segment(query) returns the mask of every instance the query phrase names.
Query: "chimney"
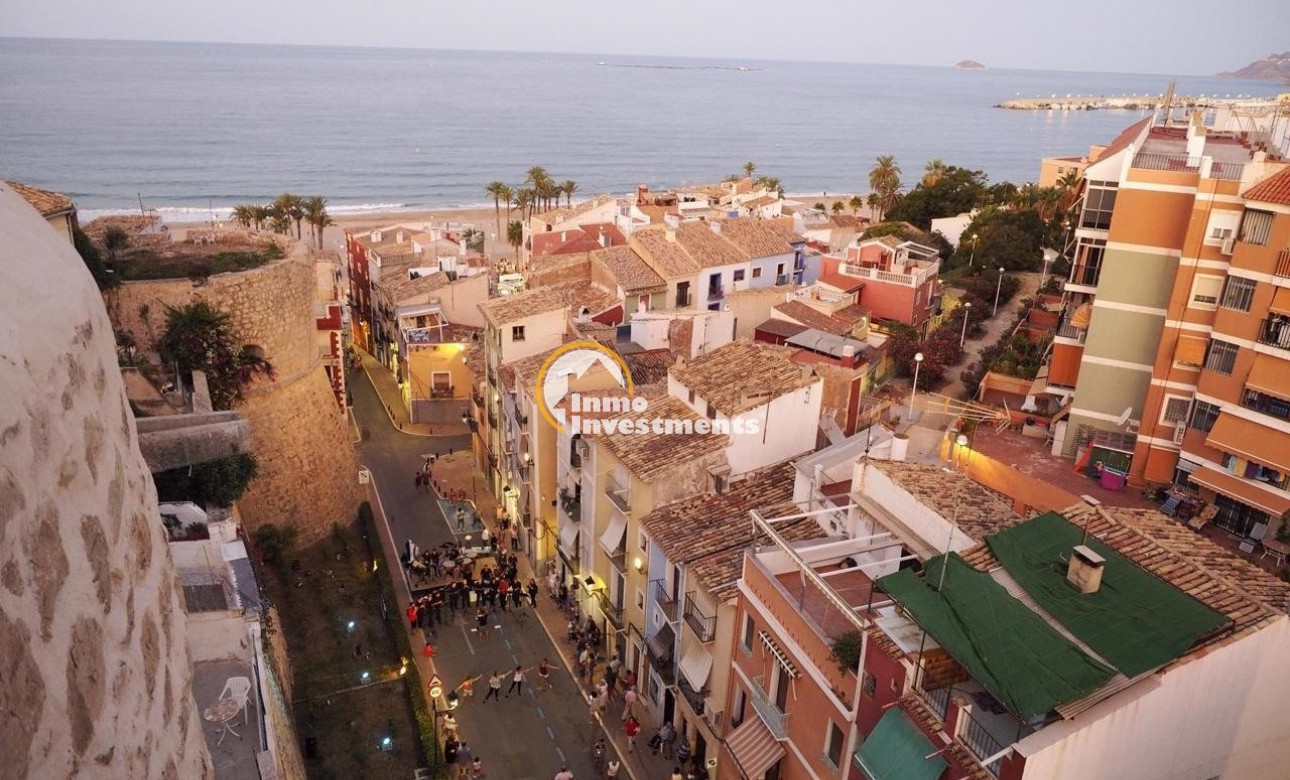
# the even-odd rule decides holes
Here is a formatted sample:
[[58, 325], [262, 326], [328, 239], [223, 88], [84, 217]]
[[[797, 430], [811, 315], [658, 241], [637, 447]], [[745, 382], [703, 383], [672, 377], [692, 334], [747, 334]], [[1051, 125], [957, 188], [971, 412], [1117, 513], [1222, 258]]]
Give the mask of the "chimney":
[[567, 241], [567, 231], [561, 231], [560, 242], [562, 243], [566, 243]]
[[1105, 559], [1085, 545], [1079, 545], [1074, 548], [1068, 565], [1067, 580], [1083, 594], [1092, 594], [1099, 590], [1102, 578]]
[[637, 205], [645, 205], [648, 203], [649, 187], [646, 185], [642, 184], [638, 185], [637, 198]]
[[598, 243], [601, 248], [606, 248], [608, 245], [608, 238], [601, 227], [601, 229], [598, 235]]
[[670, 226], [665, 229], [665, 239], [670, 242], [676, 242], [676, 230]]

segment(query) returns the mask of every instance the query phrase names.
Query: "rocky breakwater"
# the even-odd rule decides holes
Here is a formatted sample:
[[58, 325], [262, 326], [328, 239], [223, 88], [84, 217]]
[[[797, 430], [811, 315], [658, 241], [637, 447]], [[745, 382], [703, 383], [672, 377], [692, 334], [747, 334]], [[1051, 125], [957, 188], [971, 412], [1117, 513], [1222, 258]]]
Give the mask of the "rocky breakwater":
[[214, 776], [193, 697], [182, 598], [116, 361], [113, 332], [98, 291], [78, 254], [24, 201], [0, 184], [0, 394], [5, 400], [0, 406], [0, 776], [7, 778], [119, 778], [173, 780]]

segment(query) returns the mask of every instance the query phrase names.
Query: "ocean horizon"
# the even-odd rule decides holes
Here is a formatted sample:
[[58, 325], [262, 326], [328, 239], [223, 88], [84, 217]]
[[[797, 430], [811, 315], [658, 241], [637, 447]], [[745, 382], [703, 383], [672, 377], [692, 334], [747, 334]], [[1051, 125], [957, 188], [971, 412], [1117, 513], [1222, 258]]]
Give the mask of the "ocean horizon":
[[[1146, 114], [1141, 111], [1024, 112], [993, 108], [1013, 96], [1161, 94], [1173, 78], [1163, 75], [786, 61], [357, 47], [0, 38], [0, 176], [69, 194], [86, 217], [156, 208], [169, 221], [198, 221], [223, 216], [235, 204], [267, 201], [284, 191], [326, 196], [336, 215], [493, 206], [483, 189], [493, 179], [518, 185], [529, 166], [542, 165], [558, 180], [574, 179], [580, 197], [719, 180], [751, 161], [793, 193], [864, 192], [875, 156], [892, 153], [912, 186], [928, 159], [985, 171], [991, 181], [1033, 182], [1045, 155], [1082, 155]], [[1273, 96], [1282, 88], [1271, 83], [1179, 75], [1178, 94]]]

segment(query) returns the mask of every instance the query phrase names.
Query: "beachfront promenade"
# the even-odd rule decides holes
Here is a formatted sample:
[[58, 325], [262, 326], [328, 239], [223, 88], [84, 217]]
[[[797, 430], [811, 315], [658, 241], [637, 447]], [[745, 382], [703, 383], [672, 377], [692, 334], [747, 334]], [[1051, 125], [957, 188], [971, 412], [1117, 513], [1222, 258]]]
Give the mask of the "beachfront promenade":
[[[1133, 110], [1154, 110], [1163, 104], [1165, 95], [1109, 95], [1105, 96], [1083, 95], [1051, 95], [1046, 97], [1016, 98], [1000, 103], [995, 107], [1018, 110], [1097, 110], [1110, 109]], [[1278, 100], [1241, 95], [1182, 96], [1175, 95], [1170, 102], [1175, 109], [1237, 107], [1245, 109], [1271, 107], [1276, 104]]]

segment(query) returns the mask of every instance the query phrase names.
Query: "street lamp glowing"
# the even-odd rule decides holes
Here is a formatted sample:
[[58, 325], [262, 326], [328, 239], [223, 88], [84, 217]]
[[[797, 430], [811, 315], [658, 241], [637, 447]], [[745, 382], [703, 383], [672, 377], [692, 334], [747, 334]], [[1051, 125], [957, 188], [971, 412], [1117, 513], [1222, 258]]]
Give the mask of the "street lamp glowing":
[[360, 677], [361, 682], [365, 683], [369, 682], [371, 677], [370, 672], [365, 670], [361, 672]]
[[959, 447], [963, 447], [968, 444], [968, 440], [967, 436], [963, 434], [959, 434], [956, 439], [956, 443]]
[[348, 620], [346, 624], [346, 628], [349, 633], [353, 633], [356, 629], [356, 621], [352, 620]]
[[964, 303], [965, 311], [963, 320], [963, 324], [960, 342], [960, 348], [962, 349], [965, 342], [966, 330], [968, 323], [972, 303], [970, 301]]
[[969, 267], [973, 267], [975, 249], [978, 237], [978, 234], [975, 233], [970, 236], [971, 243], [972, 241], [972, 246], [970, 254]]
[[911, 389], [909, 408], [909, 418], [912, 425], [914, 411], [914, 402], [917, 386], [919, 370], [924, 359], [923, 353], [919, 352], [914, 355], [915, 365], [914, 380]]
[[997, 310], [1000, 296], [1002, 279], [1004, 276], [1005, 269], [1002, 267], [998, 267], [998, 277], [992, 317], [997, 314]]
[[636, 571], [639, 572], [643, 569], [643, 563], [642, 559], [638, 555], [633, 560], [633, 565]]

